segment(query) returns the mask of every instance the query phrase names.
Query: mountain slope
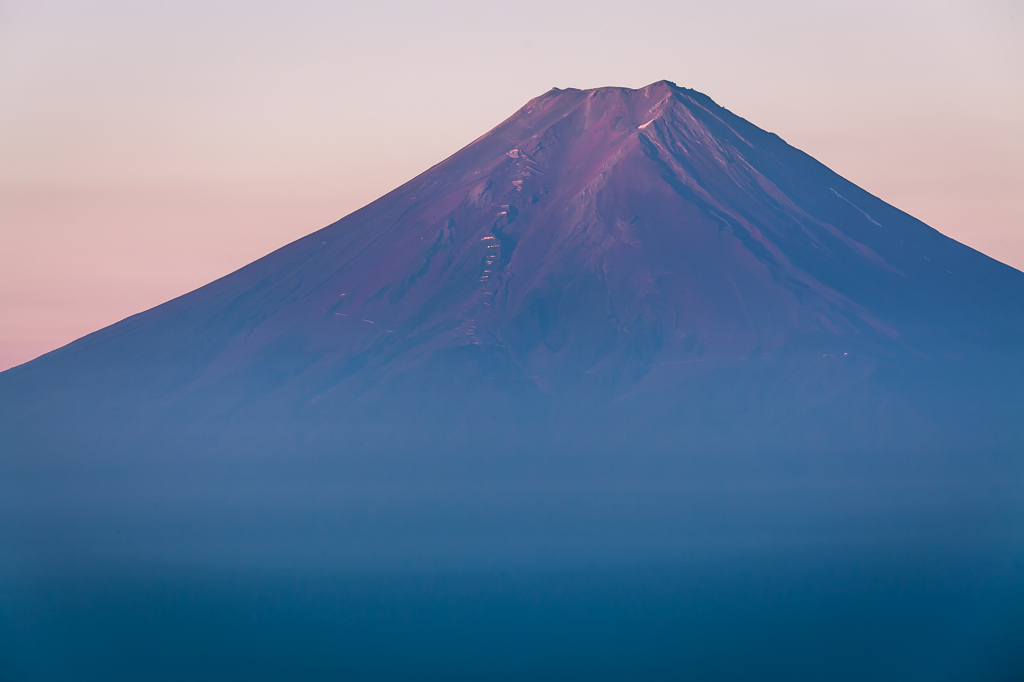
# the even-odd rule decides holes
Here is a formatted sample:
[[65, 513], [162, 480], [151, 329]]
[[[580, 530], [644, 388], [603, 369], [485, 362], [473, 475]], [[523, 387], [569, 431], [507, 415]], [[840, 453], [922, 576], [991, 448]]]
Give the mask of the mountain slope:
[[695, 92], [661, 81], [642, 89], [551, 90], [455, 155], [366, 207], [216, 282], [0, 375], [7, 465], [117, 455], [128, 461], [198, 452], [234, 457], [302, 458], [315, 451], [335, 459], [385, 458], [390, 468], [414, 467], [407, 452], [428, 451], [461, 462], [567, 450], [650, 451], [893, 451], [980, 448], [1006, 453], [1021, 444], [1024, 275], [953, 241], [844, 180], [817, 162]]

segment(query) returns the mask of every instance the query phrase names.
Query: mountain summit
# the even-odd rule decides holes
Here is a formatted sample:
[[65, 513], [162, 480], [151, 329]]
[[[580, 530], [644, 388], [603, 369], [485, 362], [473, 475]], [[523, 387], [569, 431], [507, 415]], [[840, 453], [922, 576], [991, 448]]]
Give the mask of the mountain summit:
[[1024, 442], [1021, 425], [1024, 346], [1024, 274], [959, 244], [848, 182], [808, 156], [695, 92], [663, 80], [643, 88], [551, 89], [451, 157], [364, 208], [199, 290], [144, 312], [0, 375], [5, 462], [19, 467], [31, 460], [87, 461], [99, 451], [128, 462], [203, 452], [206, 457], [289, 459], [316, 451], [333, 460], [414, 468], [412, 452], [430, 452], [429, 466], [551, 452], [606, 453], [605, 462], [639, 451], [682, 457], [699, 452], [961, 452], [973, 446], [1006, 452]]

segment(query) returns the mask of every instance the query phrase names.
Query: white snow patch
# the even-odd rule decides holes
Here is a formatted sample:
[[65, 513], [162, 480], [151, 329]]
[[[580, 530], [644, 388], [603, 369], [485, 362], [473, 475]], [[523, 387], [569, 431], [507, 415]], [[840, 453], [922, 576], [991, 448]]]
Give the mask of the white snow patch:
[[830, 191], [838, 197], [850, 205], [862, 214], [872, 223], [879, 227], [885, 229], [882, 225], [873, 219], [869, 214], [852, 202], [837, 192], [834, 188], [830, 188]]

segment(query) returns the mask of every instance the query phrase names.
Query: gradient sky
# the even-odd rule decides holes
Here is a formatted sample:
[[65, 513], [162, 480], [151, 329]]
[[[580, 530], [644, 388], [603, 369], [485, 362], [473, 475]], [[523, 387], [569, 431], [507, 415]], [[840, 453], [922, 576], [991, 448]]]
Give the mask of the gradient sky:
[[454, 152], [551, 87], [641, 86], [665, 78], [698, 91], [809, 153], [849, 179], [946, 234], [1024, 270], [1024, 0], [804, 2], [480, 2], [226, 2], [0, 1], [0, 369], [12, 366], [217, 278], [366, 204]]

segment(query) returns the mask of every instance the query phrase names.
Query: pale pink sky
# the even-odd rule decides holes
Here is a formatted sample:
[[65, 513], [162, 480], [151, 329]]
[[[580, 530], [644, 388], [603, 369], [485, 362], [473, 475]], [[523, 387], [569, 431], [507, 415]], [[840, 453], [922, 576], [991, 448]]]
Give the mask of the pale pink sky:
[[569, 2], [522, 0], [515, 2], [194, 2], [0, 1], [0, 257], [0, 369], [14, 365], [206, 283], [356, 209], [449, 155], [551, 87], [641, 86], [665, 78], [695, 89], [821, 160], [844, 176], [939, 230], [1015, 267], [1024, 268], [1024, 6], [1020, 0], [807, 2]]

